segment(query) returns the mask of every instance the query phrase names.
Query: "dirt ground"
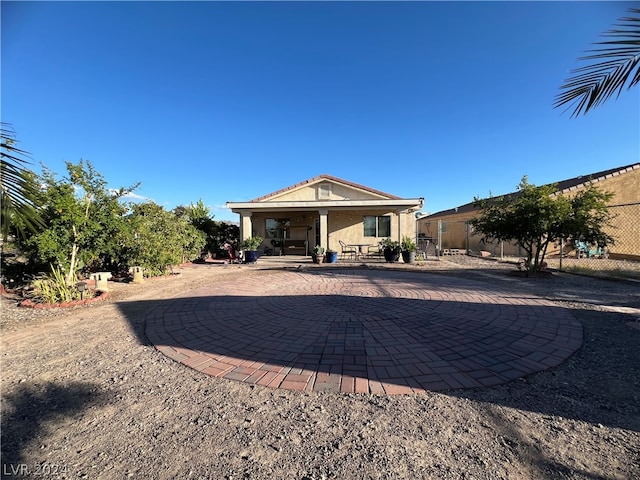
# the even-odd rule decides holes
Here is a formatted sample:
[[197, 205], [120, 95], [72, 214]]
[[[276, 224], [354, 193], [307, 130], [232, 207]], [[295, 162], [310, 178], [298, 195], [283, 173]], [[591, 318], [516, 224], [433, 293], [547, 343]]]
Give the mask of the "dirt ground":
[[18, 308], [9, 296], [2, 299], [2, 478], [119, 478], [301, 479], [640, 479], [640, 284], [559, 274], [539, 279], [514, 278], [505, 272], [513, 266], [461, 259], [418, 266], [428, 275], [458, 275], [549, 299], [572, 311], [584, 326], [584, 346], [559, 367], [496, 387], [402, 396], [292, 392], [210, 377], [170, 360], [151, 346], [139, 344], [138, 335], [144, 332], [142, 308], [127, 308], [128, 319], [118, 307], [119, 303], [169, 298], [197, 287], [243, 275], [261, 275], [267, 283], [272, 271], [256, 266], [200, 265], [180, 268], [177, 275], [140, 284], [116, 284], [108, 300], [90, 306], [42, 311]]

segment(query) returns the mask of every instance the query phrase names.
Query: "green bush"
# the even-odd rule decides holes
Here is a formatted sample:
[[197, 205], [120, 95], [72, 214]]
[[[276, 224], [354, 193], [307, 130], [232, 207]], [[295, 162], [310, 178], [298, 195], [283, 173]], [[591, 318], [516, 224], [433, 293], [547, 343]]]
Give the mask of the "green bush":
[[414, 241], [408, 236], [403, 236], [401, 244], [401, 250], [407, 252], [415, 252], [416, 250], [416, 245]]
[[243, 250], [252, 251], [256, 251], [263, 241], [263, 238], [259, 236], [252, 236], [254, 237], [250, 237], [242, 242], [241, 247]]

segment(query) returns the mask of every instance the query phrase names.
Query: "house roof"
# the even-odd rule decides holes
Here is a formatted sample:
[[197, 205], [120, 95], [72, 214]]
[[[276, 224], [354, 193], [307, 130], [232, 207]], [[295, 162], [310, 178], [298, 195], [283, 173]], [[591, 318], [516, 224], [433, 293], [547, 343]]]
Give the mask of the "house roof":
[[[376, 208], [408, 209], [415, 210], [422, 207], [424, 198], [404, 198], [326, 174], [322, 174], [299, 183], [246, 202], [227, 202], [227, 206], [235, 213], [253, 211], [301, 211], [310, 209], [325, 208], [333, 210], [339, 209]], [[323, 182], [329, 182], [346, 187], [352, 191], [359, 191], [365, 193], [367, 198], [342, 198], [321, 200], [315, 199], [292, 199], [286, 194], [296, 190], [315, 185]]]
[[[625, 166], [606, 170], [576, 177], [558, 182], [554, 182], [557, 188], [556, 193], [565, 193], [579, 188], [589, 183], [593, 183], [637, 169], [640, 169], [640, 163], [636, 163]], [[477, 210], [473, 205], [474, 201], [451, 209], [440, 211], [422, 218], [431, 218], [454, 214], [455, 213], [465, 213]], [[517, 196], [520, 192], [517, 191], [497, 196], [500, 197]]]
[[321, 175], [308, 179], [293, 185], [254, 199], [249, 202], [261, 202], [271, 198], [276, 197], [288, 192], [326, 180], [336, 183], [340, 183], [350, 187], [362, 190], [373, 194], [379, 196], [390, 199], [400, 199], [400, 197], [393, 195], [359, 184], [352, 182], [333, 176], [325, 174], [321, 174]]
[[594, 173], [589, 175], [581, 176], [559, 182], [556, 183], [558, 192], [564, 192], [572, 190], [591, 182], [596, 182], [631, 171], [640, 168], [640, 163], [637, 163], [625, 166]]

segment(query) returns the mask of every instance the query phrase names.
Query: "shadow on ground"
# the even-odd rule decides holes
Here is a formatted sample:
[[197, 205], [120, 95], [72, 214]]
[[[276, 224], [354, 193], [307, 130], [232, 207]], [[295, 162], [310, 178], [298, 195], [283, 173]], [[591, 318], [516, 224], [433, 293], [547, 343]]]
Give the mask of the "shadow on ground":
[[[42, 436], [46, 436], [46, 429], [58, 424], [62, 424], [88, 408], [106, 398], [105, 393], [100, 391], [96, 384], [79, 382], [62, 385], [51, 382], [39, 384], [25, 382], [9, 393], [4, 392], [2, 400], [2, 419], [1, 423], [2, 439], [2, 475], [18, 476], [22, 465], [26, 464], [24, 451]], [[33, 465], [28, 464], [28, 468], [32, 469]], [[48, 473], [42, 472], [43, 476]]]
[[627, 325], [634, 317], [628, 314], [579, 309], [576, 314], [583, 324], [584, 337], [582, 347], [559, 367], [498, 386], [486, 389], [457, 390], [449, 392], [450, 395], [480, 401], [488, 405], [497, 404], [518, 409], [540, 412], [548, 415], [583, 420], [596, 426], [600, 424], [632, 430], [640, 431], [640, 364], [638, 349], [640, 342], [640, 331]]

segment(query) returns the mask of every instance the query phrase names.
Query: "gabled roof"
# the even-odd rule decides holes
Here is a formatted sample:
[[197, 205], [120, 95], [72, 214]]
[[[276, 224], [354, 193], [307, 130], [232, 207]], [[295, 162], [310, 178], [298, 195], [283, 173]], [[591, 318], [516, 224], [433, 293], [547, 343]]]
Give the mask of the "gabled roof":
[[[324, 174], [309, 179], [291, 186], [246, 202], [227, 202], [227, 207], [231, 209], [234, 213], [260, 211], [284, 212], [289, 211], [303, 211], [311, 209], [349, 210], [360, 209], [407, 209], [414, 211], [423, 207], [424, 198], [404, 198], [336, 177]], [[333, 184], [335, 197], [319, 199], [316, 195], [315, 186], [327, 183]]]
[[354, 188], [388, 199], [400, 199], [400, 197], [393, 195], [359, 184], [326, 174], [321, 174], [321, 175], [308, 179], [293, 185], [254, 199], [249, 202], [261, 202], [281, 195], [285, 193], [323, 181], [330, 181], [330, 182], [342, 184], [349, 187]]
[[[557, 187], [556, 193], [565, 193], [582, 187], [589, 183], [595, 183], [633, 170], [640, 169], [640, 163], [636, 163], [625, 166], [615, 168], [580, 176], [554, 183]], [[454, 214], [455, 213], [465, 213], [477, 210], [473, 205], [474, 201], [451, 209], [441, 211], [421, 218], [431, 218]], [[498, 195], [495, 197], [502, 197], [517, 196], [521, 193], [517, 191], [502, 195]]]

